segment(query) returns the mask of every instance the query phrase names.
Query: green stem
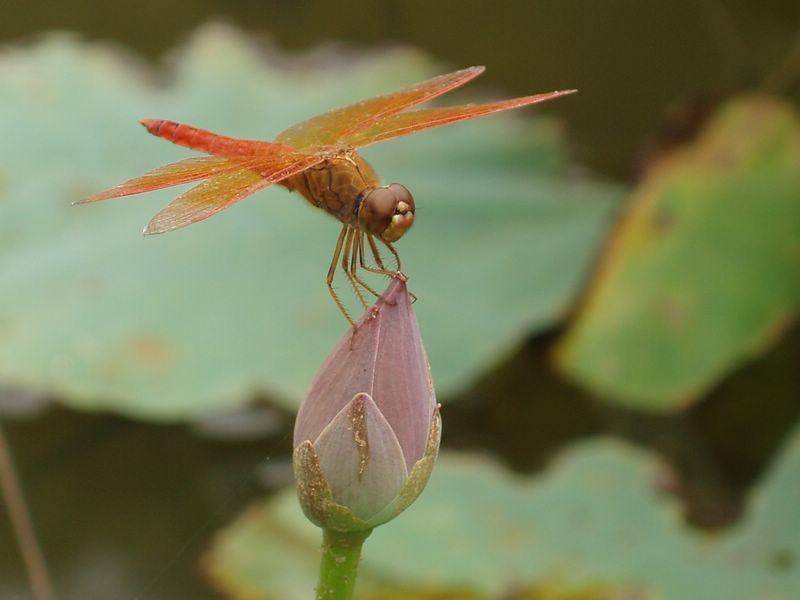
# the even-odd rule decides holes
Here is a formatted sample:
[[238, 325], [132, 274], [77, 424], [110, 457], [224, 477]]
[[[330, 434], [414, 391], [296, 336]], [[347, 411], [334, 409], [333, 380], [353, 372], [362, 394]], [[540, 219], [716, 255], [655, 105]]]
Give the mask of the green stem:
[[369, 535], [371, 530], [356, 532], [340, 532], [327, 529], [323, 529], [323, 535], [322, 554], [319, 579], [316, 596], [316, 600], [351, 600], [355, 585], [362, 544]]

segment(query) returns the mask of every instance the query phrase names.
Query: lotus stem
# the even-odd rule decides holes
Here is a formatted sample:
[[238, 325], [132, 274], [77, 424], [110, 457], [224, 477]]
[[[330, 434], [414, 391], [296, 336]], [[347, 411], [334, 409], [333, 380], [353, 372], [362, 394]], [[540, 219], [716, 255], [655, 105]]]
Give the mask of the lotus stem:
[[316, 600], [351, 600], [355, 586], [362, 545], [372, 530], [352, 532], [340, 532], [324, 528], [323, 533], [322, 553], [319, 580], [317, 588]]

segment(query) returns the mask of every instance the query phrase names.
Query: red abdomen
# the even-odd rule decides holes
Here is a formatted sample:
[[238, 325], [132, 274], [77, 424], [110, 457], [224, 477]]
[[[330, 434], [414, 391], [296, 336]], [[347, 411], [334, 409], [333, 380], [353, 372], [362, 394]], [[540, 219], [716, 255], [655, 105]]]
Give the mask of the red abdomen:
[[150, 119], [143, 119], [139, 122], [152, 134], [177, 144], [199, 151], [214, 155], [229, 156], [251, 156], [267, 154], [283, 149], [290, 150], [289, 146], [254, 140], [246, 140], [233, 138], [221, 135], [189, 125], [168, 120]]

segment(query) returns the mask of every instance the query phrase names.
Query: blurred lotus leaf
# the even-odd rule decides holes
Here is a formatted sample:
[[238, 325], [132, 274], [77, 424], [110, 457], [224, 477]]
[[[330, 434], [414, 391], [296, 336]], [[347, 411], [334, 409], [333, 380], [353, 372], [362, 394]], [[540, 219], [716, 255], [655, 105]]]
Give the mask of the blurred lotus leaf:
[[[141, 238], [143, 224], [179, 192], [174, 189], [92, 206], [72, 207], [70, 202], [193, 153], [148, 136], [136, 122], [141, 117], [171, 118], [238, 137], [268, 139], [291, 124], [325, 110], [414, 82], [448, 69], [411, 50], [387, 52], [354, 60], [328, 54], [267, 59], [238, 32], [217, 25], [197, 31], [167, 73], [158, 73], [108, 47], [84, 43], [65, 35], [51, 35], [26, 47], [6, 48], [0, 56], [0, 211], [0, 385], [53, 392], [73, 405], [165, 419], [180, 418], [246, 401], [259, 391], [295, 407], [324, 357], [347, 326], [327, 294], [324, 279], [340, 227], [283, 189], [270, 189], [215, 218], [169, 235]], [[419, 301], [416, 307], [436, 380], [444, 394], [462, 386], [511, 350], [525, 335], [558, 319], [570, 302], [621, 195], [618, 187], [567, 175], [564, 146], [557, 126], [531, 111], [443, 129], [367, 149], [365, 154], [388, 181], [401, 181], [414, 192], [418, 206], [417, 226], [398, 246]], [[460, 99], [483, 97], [478, 84]]]
[[[800, 488], [800, 432], [798, 428], [753, 497], [748, 515], [729, 531], [713, 536], [689, 530], [681, 522], [677, 505], [653, 488], [662, 466], [648, 455], [608, 438], [588, 441], [571, 448], [542, 475], [533, 479], [514, 478], [495, 464], [477, 458], [443, 454], [424, 495], [399, 519], [380, 528], [366, 542], [363, 564], [363, 594], [401, 582], [409, 587], [431, 585], [447, 589], [469, 590], [483, 598], [499, 598], [513, 587], [536, 585], [563, 591], [584, 590], [587, 598], [656, 598], [667, 600], [698, 598], [736, 600], [800, 598], [800, 520], [797, 516], [797, 499]], [[234, 598], [262, 597], [289, 600], [305, 598], [314, 583], [319, 531], [304, 519], [291, 489], [262, 505], [255, 505], [218, 538], [206, 563], [214, 581]], [[607, 595], [608, 590], [625, 590], [625, 594]]]
[[800, 304], [800, 120], [790, 105], [769, 97], [752, 96], [735, 99], [721, 108], [695, 142], [655, 166], [633, 195], [628, 211], [613, 239], [582, 310], [558, 351], [561, 369], [597, 393], [626, 405], [649, 409], [676, 409], [697, 398], [731, 369], [763, 352], [788, 328]]

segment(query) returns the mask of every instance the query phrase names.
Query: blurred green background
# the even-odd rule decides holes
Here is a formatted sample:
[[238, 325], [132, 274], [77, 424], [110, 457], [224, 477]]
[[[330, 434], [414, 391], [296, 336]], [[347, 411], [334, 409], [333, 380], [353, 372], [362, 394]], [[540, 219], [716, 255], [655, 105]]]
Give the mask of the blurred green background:
[[[800, 598], [800, 332], [796, 325], [800, 279], [800, 4], [791, 1], [611, 2], [191, 2], [46, 3], [8, 1], [2, 4], [0, 68], [0, 417], [59, 598], [310, 598], [318, 533], [299, 518], [291, 492], [292, 413], [320, 362], [345, 329], [323, 285], [337, 226], [283, 191], [269, 190], [207, 222], [155, 240], [140, 238], [140, 226], [174, 195], [171, 191], [90, 207], [69, 207], [70, 202], [189, 153], [145, 136], [136, 118], [168, 117], [240, 137], [268, 138], [301, 118], [457, 68], [484, 63], [487, 73], [445, 103], [475, 101], [576, 87], [581, 93], [546, 105], [377, 146], [364, 152], [384, 177], [412, 188], [420, 208], [416, 227], [399, 243], [443, 407], [443, 458], [417, 505], [367, 541], [361, 598], [782, 598]], [[33, 599], [8, 518], [0, 521], [0, 598]]]

